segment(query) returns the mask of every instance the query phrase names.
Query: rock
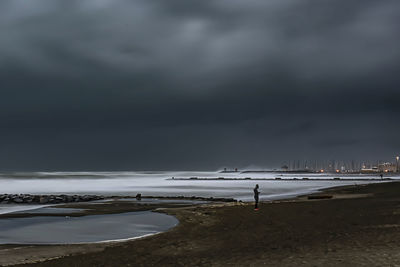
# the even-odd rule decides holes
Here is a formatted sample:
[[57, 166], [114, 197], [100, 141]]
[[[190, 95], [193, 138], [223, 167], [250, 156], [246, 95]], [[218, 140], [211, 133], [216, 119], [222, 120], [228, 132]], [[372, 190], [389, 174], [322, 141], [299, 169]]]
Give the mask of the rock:
[[23, 203], [24, 202], [22, 198], [18, 197], [17, 197], [13, 199], [13, 202], [18, 203]]
[[28, 201], [32, 202], [33, 198], [31, 195], [24, 195], [23, 198], [24, 202], [28, 202]]
[[18, 194], [0, 194], [0, 203], [4, 204], [11, 203], [36, 203], [45, 204], [49, 203], [53, 204], [73, 202], [88, 201], [104, 199], [106, 198], [104, 196], [96, 195], [82, 195], [84, 196], [76, 195], [64, 195], [66, 194], [58, 195], [40, 195], [22, 194], [16, 195]]
[[48, 198], [44, 196], [45, 197], [40, 197], [39, 203], [42, 204], [44, 204], [49, 202]]

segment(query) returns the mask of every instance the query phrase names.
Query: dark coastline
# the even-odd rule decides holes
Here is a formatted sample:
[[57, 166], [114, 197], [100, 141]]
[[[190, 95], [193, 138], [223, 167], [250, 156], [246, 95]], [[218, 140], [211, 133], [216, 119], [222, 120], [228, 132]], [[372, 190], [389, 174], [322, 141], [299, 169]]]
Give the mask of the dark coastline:
[[228, 266], [349, 266], [392, 266], [400, 264], [399, 244], [400, 234], [399, 230], [400, 226], [400, 183], [393, 182], [356, 186], [351, 186], [329, 189], [317, 194], [332, 195], [332, 199], [310, 200], [303, 196], [296, 199], [262, 203], [260, 211], [254, 212], [251, 204], [235, 203], [227, 203], [193, 207], [170, 208], [162, 211], [177, 217], [181, 223], [175, 228], [167, 232], [143, 239], [121, 243], [106, 247], [97, 248], [97, 252], [90, 252], [90, 246], [73, 255], [35, 264], [21, 265], [22, 266]]

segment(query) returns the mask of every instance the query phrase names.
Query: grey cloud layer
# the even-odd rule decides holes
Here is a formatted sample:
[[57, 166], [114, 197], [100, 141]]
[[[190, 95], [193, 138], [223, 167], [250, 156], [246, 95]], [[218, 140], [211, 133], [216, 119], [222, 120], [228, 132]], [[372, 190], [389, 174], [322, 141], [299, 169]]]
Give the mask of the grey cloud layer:
[[37, 1], [30, 3], [18, 0], [2, 1], [0, 14], [2, 35], [1, 58], [4, 63], [15, 62], [23, 64], [35, 71], [74, 71], [77, 62], [71, 62], [71, 57], [86, 64], [92, 64], [130, 73], [138, 71], [156, 71], [172, 75], [172, 79], [191, 81], [216, 72], [227, 79], [230, 73], [238, 68], [262, 66], [266, 72], [274, 72], [276, 64], [285, 65], [286, 70], [301, 78], [325, 77], [329, 75], [341, 77], [347, 73], [363, 75], [391, 64], [397, 64], [399, 55], [396, 40], [398, 20], [397, 12], [400, 8], [398, 1], [350, 1], [344, 5], [333, 1], [304, 2], [292, 1], [252, 1], [244, 3], [240, 1], [209, 1], [202, 3], [187, 1]]
[[[400, 149], [397, 134], [400, 96], [398, 75], [400, 54], [398, 29], [400, 5], [399, 1], [294, 1], [290, 0], [278, 1], [189, 1], [185, 0], [155, 1], [113, 1], [105, 0], [83, 1], [40, 0], [36, 1], [6, 0], [0, 2], [0, 124], [2, 128], [2, 144], [15, 152], [9, 160], [5, 151], [0, 156], [6, 168], [16, 168], [16, 161], [28, 162], [39, 149], [46, 151], [28, 168], [84, 168], [85, 161], [91, 169], [106, 165], [110, 168], [157, 168], [212, 168], [227, 164], [276, 164], [289, 157], [326, 157], [365, 154], [369, 157], [384, 157]], [[191, 160], [181, 158], [185, 146], [199, 153]], [[104, 158], [90, 160], [92, 153], [83, 151], [102, 149]], [[74, 149], [84, 155], [82, 160], [73, 157]], [[49, 159], [59, 149], [66, 153]], [[149, 151], [157, 154], [150, 164]], [[370, 152], [365, 152], [365, 143], [371, 144]], [[339, 131], [330, 125], [338, 125], [346, 131]]]

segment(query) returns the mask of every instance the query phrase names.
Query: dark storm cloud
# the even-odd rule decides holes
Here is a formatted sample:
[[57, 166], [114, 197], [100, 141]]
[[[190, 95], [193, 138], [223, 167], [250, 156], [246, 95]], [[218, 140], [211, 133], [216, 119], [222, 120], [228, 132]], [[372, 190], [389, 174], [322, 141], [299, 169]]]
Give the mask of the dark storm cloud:
[[159, 1], [112, 1], [108, 0], [78, 1], [43, 0], [35, 1], [7, 0], [0, 2], [0, 119], [1, 169], [205, 169], [231, 165], [244, 166], [254, 164], [262, 166], [276, 166], [289, 158], [389, 158], [399, 151], [399, 80], [398, 76], [400, 57], [398, 28], [400, 5], [398, 1], [375, 1], [355, 0], [344, 3], [332, 0], [314, 1], [240, 1], [236, 0], [192, 1], [183, 0]]

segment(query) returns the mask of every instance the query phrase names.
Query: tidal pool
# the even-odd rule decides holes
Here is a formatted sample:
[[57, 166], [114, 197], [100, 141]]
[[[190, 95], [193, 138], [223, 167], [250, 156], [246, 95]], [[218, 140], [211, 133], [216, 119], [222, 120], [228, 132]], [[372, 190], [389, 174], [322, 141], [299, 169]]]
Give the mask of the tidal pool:
[[160, 213], [148, 211], [132, 212], [118, 214], [98, 215], [94, 215], [78, 217], [42, 216], [23, 218], [14, 218], [0, 219], [0, 244], [70, 244], [100, 242], [113, 241], [131, 239], [154, 234], [165, 231], [177, 225], [178, 221], [175, 217]]
[[83, 212], [87, 210], [87, 209], [67, 208], [58, 208], [54, 206], [52, 207], [43, 207], [35, 209], [28, 210], [24, 210], [13, 212], [15, 214], [70, 214]]

